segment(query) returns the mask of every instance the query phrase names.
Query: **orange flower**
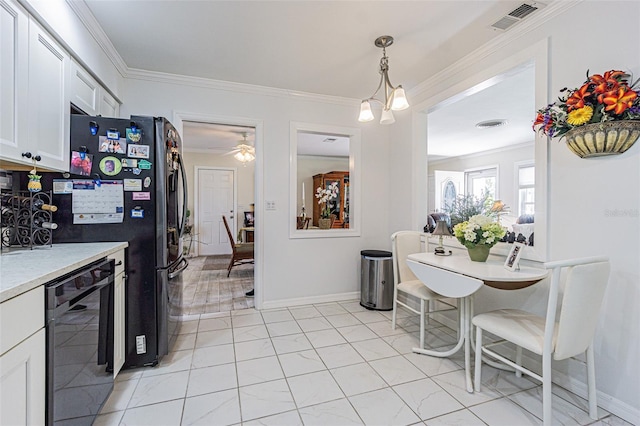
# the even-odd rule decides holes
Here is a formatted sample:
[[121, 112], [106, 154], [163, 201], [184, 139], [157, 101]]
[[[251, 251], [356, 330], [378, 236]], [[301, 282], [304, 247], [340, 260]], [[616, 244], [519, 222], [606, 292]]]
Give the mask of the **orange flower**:
[[609, 91], [616, 90], [619, 88], [620, 78], [626, 75], [623, 71], [612, 70], [604, 73], [604, 76], [597, 74], [590, 77], [590, 82], [594, 84], [594, 93], [598, 94], [602, 94]]
[[533, 124], [533, 126], [534, 126], [545, 123], [544, 122], [544, 117], [542, 113], [537, 113], [535, 120]]
[[573, 92], [566, 102], [569, 111], [576, 109], [581, 108], [585, 106], [585, 98], [591, 95], [591, 92], [588, 92], [589, 84], [585, 84], [579, 89]]
[[624, 87], [620, 87], [617, 91], [612, 91], [607, 93], [603, 98], [603, 102], [606, 106], [604, 111], [609, 111], [613, 110], [614, 114], [619, 115], [623, 113], [626, 109], [632, 107], [634, 101], [638, 96], [636, 92], [632, 90], [628, 90]]

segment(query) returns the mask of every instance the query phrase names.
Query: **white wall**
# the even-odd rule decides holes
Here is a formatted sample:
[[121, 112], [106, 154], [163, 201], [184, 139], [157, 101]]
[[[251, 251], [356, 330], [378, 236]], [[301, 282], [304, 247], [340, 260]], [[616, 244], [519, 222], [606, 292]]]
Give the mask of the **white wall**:
[[[600, 405], [635, 424], [640, 424], [640, 375], [637, 364], [640, 357], [640, 265], [640, 223], [639, 216], [640, 194], [640, 142], [623, 155], [582, 160], [570, 152], [562, 141], [552, 140], [548, 144], [548, 217], [549, 259], [560, 259], [603, 254], [610, 256], [612, 271], [594, 343]], [[637, 78], [640, 74], [640, 25], [625, 26], [624, 36], [611, 39], [596, 31], [584, 30], [578, 38], [567, 26], [568, 22], [589, 22], [598, 15], [598, 22], [614, 22], [624, 15], [634, 23], [640, 21], [640, 2], [609, 1], [604, 8], [602, 2], [580, 2], [545, 24], [534, 28], [489, 54], [476, 56], [472, 66], [459, 67], [455, 72], [439, 74], [427, 87], [450, 87], [548, 37], [549, 57], [549, 101], [555, 100], [563, 87], [578, 87], [584, 80], [587, 69], [594, 73], [614, 69], [631, 71]], [[424, 174], [425, 162], [417, 162], [405, 153], [410, 150], [415, 158], [422, 156], [425, 115], [414, 110], [413, 122], [399, 121], [394, 127], [390, 138], [404, 154], [392, 156], [389, 169], [403, 171], [397, 176], [390, 174], [392, 187], [409, 186], [407, 168], [413, 168], [412, 178]], [[546, 305], [546, 285], [540, 284], [525, 290], [510, 292], [486, 290], [478, 294], [475, 300], [476, 311], [481, 311], [495, 307], [516, 306], [542, 312]], [[560, 381], [579, 392], [585, 391], [586, 378], [583, 368], [574, 361], [554, 363]], [[414, 193], [427, 193], [426, 182], [416, 181], [420, 188], [392, 194], [397, 212], [404, 212], [404, 223], [411, 223]], [[438, 94], [422, 93], [411, 99], [414, 105]]]
[[[379, 130], [379, 126], [362, 126], [362, 225], [360, 237], [304, 239], [289, 239], [289, 220], [295, 220], [295, 212], [289, 212], [289, 145], [290, 121], [353, 127], [357, 123], [358, 103], [337, 102], [333, 104], [304, 98], [229, 91], [201, 86], [126, 79], [121, 114], [126, 115], [133, 113], [172, 117], [175, 111], [222, 116], [244, 117], [263, 122], [263, 139], [256, 141], [257, 162], [262, 161], [263, 176], [261, 186], [256, 187], [257, 200], [274, 201], [277, 209], [266, 211], [262, 205], [255, 205], [257, 222], [256, 239], [258, 260], [263, 266], [262, 287], [265, 306], [300, 302], [291, 299], [320, 300], [359, 291], [359, 275], [360, 249], [386, 249], [390, 247], [388, 227], [387, 205], [388, 191], [387, 144], [386, 133]], [[260, 173], [259, 162], [255, 169]]]

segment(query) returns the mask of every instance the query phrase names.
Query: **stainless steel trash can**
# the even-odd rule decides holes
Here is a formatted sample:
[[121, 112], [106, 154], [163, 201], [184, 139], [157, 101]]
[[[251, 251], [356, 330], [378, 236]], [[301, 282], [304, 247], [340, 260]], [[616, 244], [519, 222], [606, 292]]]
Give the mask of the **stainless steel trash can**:
[[361, 298], [360, 305], [368, 309], [379, 310], [391, 310], [393, 306], [393, 278], [392, 253], [388, 251], [376, 250], [361, 250]]

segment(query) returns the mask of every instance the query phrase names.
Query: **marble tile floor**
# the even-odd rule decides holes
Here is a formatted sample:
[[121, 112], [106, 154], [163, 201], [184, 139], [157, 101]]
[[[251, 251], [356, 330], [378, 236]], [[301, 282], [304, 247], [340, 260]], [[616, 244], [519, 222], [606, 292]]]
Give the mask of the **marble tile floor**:
[[[203, 256], [188, 258], [189, 265], [183, 274], [183, 302], [182, 315], [189, 315], [204, 314], [253, 308], [254, 304], [253, 298], [245, 297], [245, 293], [253, 289], [254, 277], [254, 269], [253, 264], [235, 266], [232, 270], [229, 277], [227, 277], [227, 267], [230, 256]], [[208, 265], [210, 268], [213, 259], [215, 269], [207, 269]]]
[[[349, 301], [258, 311], [251, 309], [185, 316], [181, 333], [172, 351], [157, 367], [126, 370], [118, 375], [113, 392], [96, 420], [95, 425], [395, 425], [540, 425], [542, 416], [541, 387], [529, 379], [489, 367], [483, 367], [483, 392], [470, 394], [465, 391], [462, 354], [442, 359], [412, 353], [411, 348], [418, 345], [418, 323], [415, 315], [400, 310], [397, 330], [391, 330], [390, 312], [367, 311], [356, 301]], [[554, 389], [554, 424], [628, 426], [626, 422], [602, 410], [600, 420], [594, 421], [588, 417], [585, 400], [558, 387]], [[433, 321], [426, 342], [432, 347], [449, 345], [456, 340], [454, 331]]]

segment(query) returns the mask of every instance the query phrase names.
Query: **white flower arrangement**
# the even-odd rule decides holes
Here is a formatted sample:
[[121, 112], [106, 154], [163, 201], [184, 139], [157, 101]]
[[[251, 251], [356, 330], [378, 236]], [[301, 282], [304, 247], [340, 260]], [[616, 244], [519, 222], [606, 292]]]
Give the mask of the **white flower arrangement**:
[[321, 210], [321, 218], [329, 218], [331, 214], [331, 210], [329, 205], [329, 201], [336, 199], [338, 196], [338, 183], [339, 182], [335, 181], [325, 188], [319, 187], [316, 190], [315, 196], [318, 200], [318, 204], [324, 204], [324, 206]]
[[505, 229], [498, 223], [494, 222], [492, 218], [482, 215], [474, 215], [467, 221], [455, 225], [453, 229], [455, 237], [467, 248], [473, 248], [478, 245], [484, 245], [490, 247], [494, 246], [506, 233]]

